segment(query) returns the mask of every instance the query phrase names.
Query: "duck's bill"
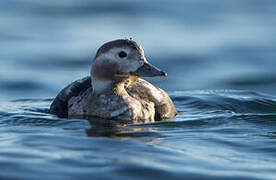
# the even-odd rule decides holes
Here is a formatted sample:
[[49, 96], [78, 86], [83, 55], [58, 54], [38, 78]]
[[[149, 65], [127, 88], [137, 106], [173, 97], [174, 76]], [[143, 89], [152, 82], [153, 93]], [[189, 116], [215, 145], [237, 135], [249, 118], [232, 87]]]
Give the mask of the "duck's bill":
[[142, 66], [135, 71], [130, 73], [130, 75], [142, 77], [154, 77], [163, 76], [167, 76], [167, 74], [163, 71], [152, 65], [153, 64], [147, 63], [145, 62]]

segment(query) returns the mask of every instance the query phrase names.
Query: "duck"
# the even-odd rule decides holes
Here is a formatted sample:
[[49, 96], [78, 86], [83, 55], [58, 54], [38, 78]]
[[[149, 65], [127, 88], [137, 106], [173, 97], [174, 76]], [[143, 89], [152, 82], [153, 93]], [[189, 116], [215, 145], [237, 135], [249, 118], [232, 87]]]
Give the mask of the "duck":
[[97, 51], [91, 66], [90, 75], [75, 81], [61, 90], [50, 105], [50, 113], [62, 118], [87, 117], [87, 116], [121, 121], [136, 122], [153, 122], [173, 118], [177, 115], [177, 111], [172, 100], [164, 90], [153, 85], [142, 78], [145, 77], [158, 77], [167, 76], [167, 74], [147, 61], [142, 46], [132, 39], [117, 39], [103, 44]]

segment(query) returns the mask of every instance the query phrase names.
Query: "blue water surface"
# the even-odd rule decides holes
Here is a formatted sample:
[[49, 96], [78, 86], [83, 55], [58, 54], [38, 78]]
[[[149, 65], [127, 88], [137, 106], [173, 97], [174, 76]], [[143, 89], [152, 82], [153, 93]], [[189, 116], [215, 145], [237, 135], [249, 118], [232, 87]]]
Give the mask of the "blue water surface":
[[[75, 1], [71, 0], [47, 1], [23, 0], [0, 1], [0, 143], [0, 179], [77, 179], [196, 179], [251, 180], [276, 179], [276, 35], [276, 2], [272, 0], [261, 1], [257, 0], [230, 1], [178, 0], [127, 1], [121, 0]], [[98, 47], [104, 43], [119, 38], [132, 38], [143, 46], [148, 60], [168, 73], [168, 77], [147, 79], [153, 84], [166, 90], [174, 102], [179, 114], [174, 120], [145, 124], [120, 124], [115, 121], [103, 120], [62, 119], [48, 113], [49, 107], [53, 99], [62, 88], [73, 81], [89, 74], [91, 63]]]

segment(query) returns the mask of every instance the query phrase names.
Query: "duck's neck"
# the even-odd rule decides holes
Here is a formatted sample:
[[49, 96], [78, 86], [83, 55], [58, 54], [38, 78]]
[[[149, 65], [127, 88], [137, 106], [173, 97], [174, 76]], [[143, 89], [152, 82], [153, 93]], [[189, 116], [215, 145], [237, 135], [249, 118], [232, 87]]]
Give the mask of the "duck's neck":
[[110, 94], [122, 95], [126, 93], [126, 91], [124, 87], [125, 81], [117, 81], [105, 80], [101, 80], [93, 79], [92, 77], [91, 81], [93, 89], [93, 95]]

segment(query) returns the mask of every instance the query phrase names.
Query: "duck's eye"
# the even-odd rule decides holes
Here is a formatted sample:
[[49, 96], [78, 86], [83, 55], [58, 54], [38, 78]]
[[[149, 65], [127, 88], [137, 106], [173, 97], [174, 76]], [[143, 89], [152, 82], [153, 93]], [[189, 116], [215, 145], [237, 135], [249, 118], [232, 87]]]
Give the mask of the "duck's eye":
[[122, 58], [126, 57], [127, 55], [127, 53], [123, 51], [122, 51], [118, 53], [119, 57]]

